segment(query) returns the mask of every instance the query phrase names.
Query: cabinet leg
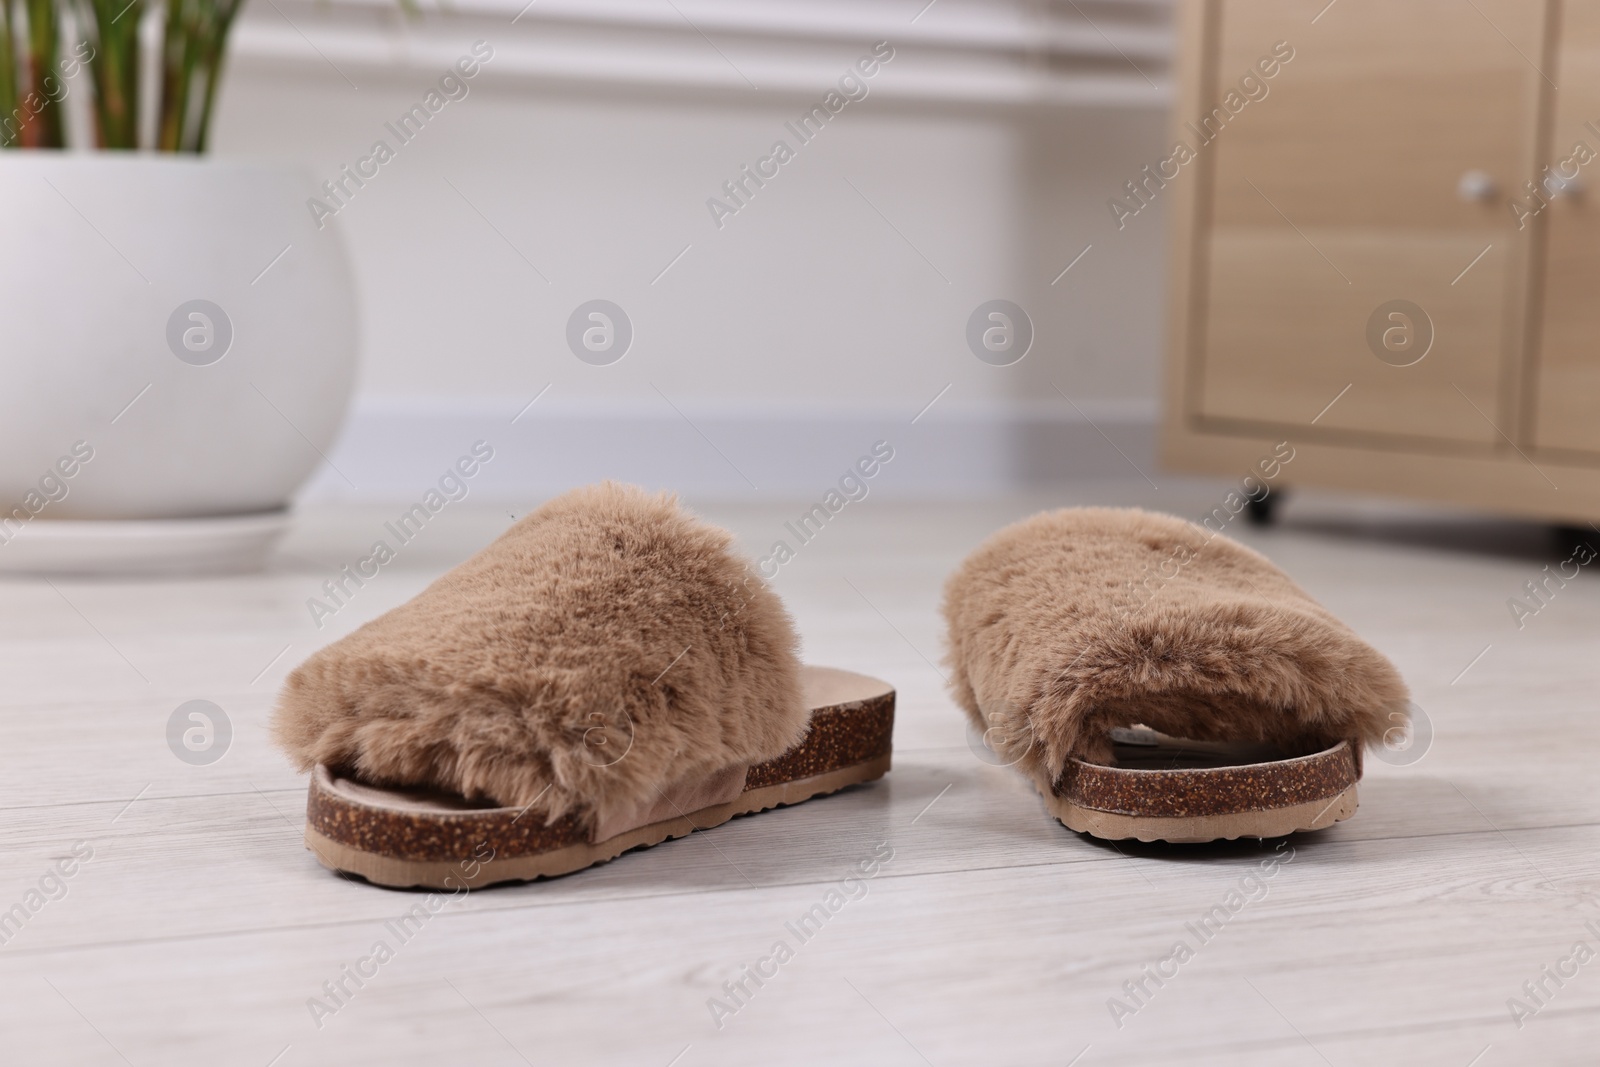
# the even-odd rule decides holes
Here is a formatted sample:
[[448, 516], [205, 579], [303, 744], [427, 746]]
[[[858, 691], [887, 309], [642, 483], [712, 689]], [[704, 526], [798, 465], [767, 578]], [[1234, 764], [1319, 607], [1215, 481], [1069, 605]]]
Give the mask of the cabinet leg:
[[1248, 498], [1246, 506], [1246, 518], [1252, 526], [1263, 527], [1273, 525], [1277, 521], [1282, 501], [1287, 491], [1284, 487], [1271, 488], [1264, 496]]
[[[1557, 550], [1563, 559], [1586, 556], [1600, 551], [1600, 534], [1592, 526], [1585, 524], [1558, 524], [1550, 528]], [[1581, 548], [1583, 556], [1578, 556]]]

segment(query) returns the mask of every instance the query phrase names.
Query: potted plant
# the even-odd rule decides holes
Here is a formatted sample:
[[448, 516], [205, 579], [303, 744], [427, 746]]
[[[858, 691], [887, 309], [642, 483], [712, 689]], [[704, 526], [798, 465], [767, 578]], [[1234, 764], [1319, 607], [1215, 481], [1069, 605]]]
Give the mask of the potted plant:
[[[324, 458], [343, 420], [354, 380], [357, 334], [352, 277], [336, 227], [316, 228], [305, 208], [315, 180], [297, 166], [205, 158], [229, 33], [239, 0], [75, 0], [0, 0], [0, 291], [8, 342], [0, 348], [0, 571], [58, 570], [119, 571], [230, 569], [259, 564], [287, 523], [288, 501]], [[70, 130], [64, 100], [75, 91], [91, 95], [92, 130]], [[139, 26], [158, 19], [158, 44], [152, 55], [141, 55]], [[157, 98], [141, 101], [142, 65], [157, 65]]]

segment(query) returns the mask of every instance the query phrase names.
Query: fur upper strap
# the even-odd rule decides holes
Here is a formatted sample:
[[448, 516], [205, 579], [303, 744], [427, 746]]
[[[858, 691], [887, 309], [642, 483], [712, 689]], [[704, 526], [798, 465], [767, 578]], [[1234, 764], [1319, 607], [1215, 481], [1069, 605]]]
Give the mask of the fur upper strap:
[[988, 739], [1048, 788], [1071, 758], [1109, 763], [1112, 728], [1141, 723], [1166, 734], [1196, 739], [1270, 742], [1292, 751], [1311, 752], [1346, 738], [1357, 751], [1406, 719], [1407, 691], [1395, 667], [1261, 555], [1205, 528], [1168, 516], [1129, 509], [1083, 508], [1046, 512], [1003, 529], [974, 551], [947, 583], [944, 603], [954, 695]]
[[578, 809], [590, 820], [652, 803], [672, 783], [779, 756], [803, 736], [808, 714], [801, 695], [796, 633], [782, 604], [733, 552], [731, 534], [689, 516], [672, 497], [607, 482], [552, 499], [411, 600], [314, 654], [288, 677], [275, 716], [275, 735], [303, 770], [318, 762], [348, 768], [376, 784], [428, 787], [511, 806], [532, 805], [550, 819]]

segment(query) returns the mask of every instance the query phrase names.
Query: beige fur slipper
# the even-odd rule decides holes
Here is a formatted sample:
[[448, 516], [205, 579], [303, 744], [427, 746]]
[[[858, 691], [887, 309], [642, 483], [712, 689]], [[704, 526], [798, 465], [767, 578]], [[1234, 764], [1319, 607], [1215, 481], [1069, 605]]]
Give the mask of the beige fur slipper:
[[567, 873], [743, 814], [792, 803], [880, 777], [889, 769], [895, 691], [884, 682], [848, 672], [799, 665], [792, 622], [778, 599], [731, 550], [732, 535], [691, 517], [670, 497], [607, 482], [553, 499], [411, 600], [313, 655], [289, 676], [275, 714], [274, 733], [302, 769], [312, 771], [305, 841], [324, 864], [383, 885], [458, 888]]
[[1326, 827], [1355, 813], [1362, 747], [1407, 720], [1407, 690], [1394, 667], [1259, 554], [1202, 526], [1132, 509], [1084, 508], [1043, 513], [1002, 530], [973, 552], [946, 584], [945, 603], [953, 693], [992, 750], [1030, 776], [1052, 814], [1071, 829], [1104, 838], [1190, 842], [1273, 836]]

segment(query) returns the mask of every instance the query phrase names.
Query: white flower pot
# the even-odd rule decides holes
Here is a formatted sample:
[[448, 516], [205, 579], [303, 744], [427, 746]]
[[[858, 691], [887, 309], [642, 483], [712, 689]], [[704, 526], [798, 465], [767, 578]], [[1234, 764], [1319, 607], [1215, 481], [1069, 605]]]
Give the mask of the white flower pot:
[[[296, 168], [152, 154], [0, 152], [0, 473], [0, 570], [217, 569], [257, 562], [281, 528], [290, 498], [318, 465], [339, 431], [353, 387], [357, 342], [353, 280], [336, 229], [316, 230], [305, 207], [314, 179]], [[162, 551], [163, 530], [172, 530], [172, 553]]]

